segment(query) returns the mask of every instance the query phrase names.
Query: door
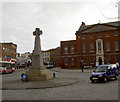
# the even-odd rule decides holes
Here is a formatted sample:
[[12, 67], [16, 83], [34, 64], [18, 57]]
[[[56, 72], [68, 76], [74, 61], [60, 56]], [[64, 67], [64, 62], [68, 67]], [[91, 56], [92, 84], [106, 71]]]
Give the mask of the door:
[[102, 59], [103, 58], [99, 57], [99, 65], [102, 65]]

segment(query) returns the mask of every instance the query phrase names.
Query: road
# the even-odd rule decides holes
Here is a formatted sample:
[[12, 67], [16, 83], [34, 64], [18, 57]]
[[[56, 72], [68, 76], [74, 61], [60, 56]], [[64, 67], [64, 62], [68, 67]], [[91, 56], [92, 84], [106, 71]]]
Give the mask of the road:
[[[40, 89], [21, 90], [3, 90], [2, 93], [3, 97], [2, 95], [3, 100], [118, 100], [118, 80], [113, 80], [106, 83], [91, 83], [89, 79], [91, 71], [85, 71], [82, 73], [81, 71], [73, 70], [65, 70], [59, 72], [54, 72], [56, 73], [56, 77], [69, 78], [77, 78], [79, 81], [79, 83], [74, 84], [66, 86], [52, 88]], [[19, 76], [20, 78], [20, 74], [24, 71], [17, 71], [17, 72], [9, 74], [2, 75], [2, 79], [6, 81], [8, 80], [9, 81], [13, 79], [14, 78], [19, 78], [15, 76]]]

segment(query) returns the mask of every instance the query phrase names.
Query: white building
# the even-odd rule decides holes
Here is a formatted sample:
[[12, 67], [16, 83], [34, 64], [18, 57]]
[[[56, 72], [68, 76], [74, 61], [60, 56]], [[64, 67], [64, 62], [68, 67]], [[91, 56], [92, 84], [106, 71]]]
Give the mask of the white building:
[[48, 51], [42, 51], [43, 61], [44, 62], [50, 62], [50, 52]]
[[27, 53], [22, 53], [21, 55], [21, 59], [20, 64], [22, 64], [20, 65], [25, 64], [29, 61], [31, 64], [31, 60], [29, 56], [30, 54], [30, 52], [25, 52]]

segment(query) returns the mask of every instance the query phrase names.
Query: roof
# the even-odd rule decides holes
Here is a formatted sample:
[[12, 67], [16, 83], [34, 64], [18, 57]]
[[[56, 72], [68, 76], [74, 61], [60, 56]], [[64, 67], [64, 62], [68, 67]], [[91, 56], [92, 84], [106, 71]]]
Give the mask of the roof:
[[54, 48], [44, 51], [41, 52], [50, 52], [60, 48], [61, 47], [56, 47], [58, 48]]
[[72, 42], [76, 42], [76, 40], [68, 40], [66, 41], [61, 41], [61, 43], [66, 43], [69, 42], [67, 43]]
[[[85, 25], [81, 24], [81, 25], [76, 33], [79, 32], [80, 33], [84, 33], [97, 32], [105, 31], [116, 30], [119, 28], [120, 28], [120, 21], [117, 21], [115, 22], [101, 23], [94, 24], [90, 25]], [[99, 26], [101, 29], [98, 31], [95, 29]], [[92, 28], [92, 29], [91, 30], [91, 28]]]
[[5, 42], [1, 44], [12, 44], [16, 46], [18, 45], [11, 42]]
[[65, 44], [70, 45], [72, 44], [72, 45], [76, 43], [76, 40], [69, 40], [67, 41], [63, 41], [59, 42], [62, 44], [60, 45], [67, 45]]

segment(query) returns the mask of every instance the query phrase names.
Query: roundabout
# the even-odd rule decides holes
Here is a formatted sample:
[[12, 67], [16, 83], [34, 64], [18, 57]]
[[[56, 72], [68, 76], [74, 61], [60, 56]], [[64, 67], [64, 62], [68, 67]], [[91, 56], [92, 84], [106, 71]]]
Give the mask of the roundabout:
[[56, 77], [58, 78], [54, 78], [50, 80], [45, 81], [41, 81], [31, 82], [21, 81], [20, 78], [18, 79], [3, 81], [2, 80], [3, 87], [2, 85], [2, 90], [22, 90], [37, 89], [44, 89], [49, 88], [60, 87], [69, 85], [78, 83], [80, 81], [76, 78], [70, 78]]

